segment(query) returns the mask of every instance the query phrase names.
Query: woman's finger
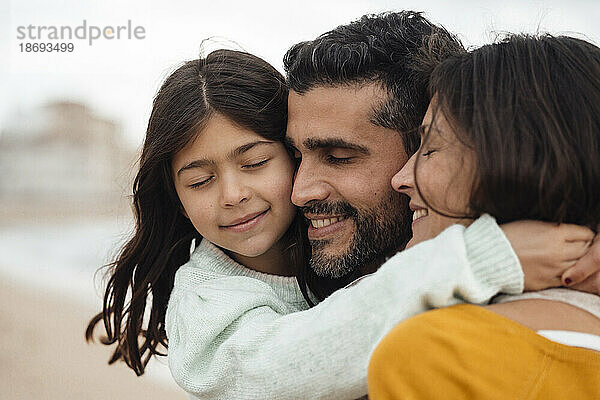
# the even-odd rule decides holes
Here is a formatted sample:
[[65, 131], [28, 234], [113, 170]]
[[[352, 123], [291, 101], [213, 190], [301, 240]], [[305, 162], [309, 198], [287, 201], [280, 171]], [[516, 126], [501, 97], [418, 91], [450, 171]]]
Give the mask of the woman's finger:
[[592, 244], [584, 255], [576, 262], [574, 266], [566, 271], [562, 276], [563, 285], [568, 286], [575, 285], [582, 282], [594, 274], [600, 271], [600, 239], [596, 236]]
[[571, 288], [576, 290], [594, 294], [600, 295], [600, 272], [596, 272], [582, 282], [578, 284], [571, 286]]
[[579, 260], [588, 253], [589, 249], [593, 242], [591, 241], [579, 241], [566, 243], [563, 248], [559, 250], [561, 253], [559, 256], [565, 261], [571, 261], [574, 263]]
[[594, 231], [586, 227], [578, 225], [570, 224], [560, 224], [558, 227], [559, 233], [563, 236], [565, 241], [569, 242], [584, 241], [592, 241], [595, 235]]

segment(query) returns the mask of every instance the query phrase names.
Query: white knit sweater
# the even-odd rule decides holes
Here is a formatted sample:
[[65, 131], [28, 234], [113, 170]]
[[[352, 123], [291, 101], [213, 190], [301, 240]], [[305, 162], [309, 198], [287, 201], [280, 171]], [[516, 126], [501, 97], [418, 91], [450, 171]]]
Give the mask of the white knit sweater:
[[483, 216], [466, 229], [458, 225], [450, 227], [436, 238], [422, 243], [391, 258], [375, 273], [363, 278], [357, 283], [336, 292], [315, 307], [308, 310], [295, 279], [262, 274], [239, 265], [205, 239], [193, 253], [190, 260], [178, 270], [166, 317], [169, 366], [176, 382], [187, 392], [202, 399], [354, 399], [367, 394], [366, 376], [369, 357], [379, 340], [398, 322], [432, 308], [447, 306], [462, 302], [483, 303], [499, 292], [520, 293], [523, 287], [523, 275], [518, 259], [505, 236], [492, 217]]

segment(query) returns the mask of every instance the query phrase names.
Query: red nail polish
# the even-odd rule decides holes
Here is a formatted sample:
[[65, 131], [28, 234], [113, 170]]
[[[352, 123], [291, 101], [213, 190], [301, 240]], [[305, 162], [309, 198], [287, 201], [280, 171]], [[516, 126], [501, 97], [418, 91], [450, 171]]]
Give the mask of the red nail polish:
[[571, 278], [566, 278], [565, 280], [565, 284], [568, 285], [570, 285], [572, 282]]

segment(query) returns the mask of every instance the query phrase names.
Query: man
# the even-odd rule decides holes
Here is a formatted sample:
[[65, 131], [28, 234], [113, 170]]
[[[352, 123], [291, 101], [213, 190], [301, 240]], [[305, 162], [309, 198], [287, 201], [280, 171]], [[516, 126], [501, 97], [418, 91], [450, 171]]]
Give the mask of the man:
[[[419, 13], [406, 11], [377, 15], [367, 15], [352, 23], [340, 26], [316, 39], [295, 45], [285, 55], [284, 64], [290, 88], [287, 139], [299, 162], [291, 200], [302, 210], [309, 223], [308, 232], [312, 253], [309, 271], [305, 271], [307, 286], [321, 299], [361, 276], [376, 270], [386, 258], [403, 249], [411, 236], [412, 213], [408, 209], [406, 197], [394, 191], [390, 183], [392, 177], [418, 148], [416, 129], [421, 123], [429, 102], [428, 86], [429, 76], [438, 63], [447, 58], [465, 51], [458, 39], [443, 28], [432, 24]], [[578, 283], [598, 269], [600, 245], [596, 246], [565, 279]], [[599, 292], [600, 274], [596, 274], [577, 289]]]
[[[418, 148], [418, 136], [416, 132], [428, 106], [428, 77], [435, 66], [443, 59], [464, 51], [460, 42], [446, 30], [433, 24], [418, 13], [407, 11], [373, 16], [367, 15], [352, 23], [338, 27], [312, 41], [299, 43], [290, 49], [283, 60], [290, 88], [287, 138], [300, 162], [295, 179], [292, 200], [302, 211], [310, 223], [308, 235], [312, 249], [311, 267], [307, 274], [307, 281], [312, 291], [322, 298], [360, 276], [375, 271], [386, 258], [403, 249], [411, 236], [412, 215], [409, 211], [407, 197], [394, 191], [391, 186], [391, 178]], [[426, 53], [423, 48], [427, 43], [430, 47]]]

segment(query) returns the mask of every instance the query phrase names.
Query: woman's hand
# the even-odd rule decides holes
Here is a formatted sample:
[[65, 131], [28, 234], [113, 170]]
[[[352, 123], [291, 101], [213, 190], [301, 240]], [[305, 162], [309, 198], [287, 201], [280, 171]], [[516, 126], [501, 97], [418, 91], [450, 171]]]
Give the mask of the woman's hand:
[[[573, 267], [568, 269], [562, 276], [562, 281], [565, 286], [578, 290], [600, 295], [600, 234], [597, 233], [585, 255], [579, 259]], [[600, 225], [599, 225], [596, 232], [600, 232]]]
[[565, 280], [571, 279], [571, 286], [583, 281], [587, 278], [594, 278], [594, 274], [599, 275], [595, 283], [586, 283], [584, 287], [590, 292], [598, 294], [600, 290], [600, 262], [598, 258], [600, 251], [600, 240], [594, 238], [594, 233], [590, 228], [569, 224], [560, 224], [536, 221], [516, 221], [501, 226], [517, 255], [521, 263], [524, 274], [524, 291], [533, 291], [562, 286], [566, 284]]

